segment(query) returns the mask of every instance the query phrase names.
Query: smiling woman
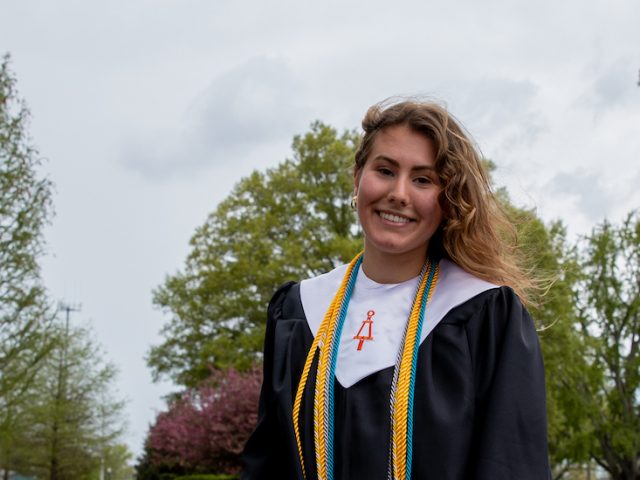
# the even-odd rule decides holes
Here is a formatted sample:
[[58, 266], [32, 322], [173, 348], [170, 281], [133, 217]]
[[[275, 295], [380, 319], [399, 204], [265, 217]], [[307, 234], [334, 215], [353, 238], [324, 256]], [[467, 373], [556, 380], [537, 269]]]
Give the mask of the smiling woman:
[[269, 305], [259, 422], [244, 451], [244, 479], [474, 479], [550, 479], [547, 456], [544, 375], [538, 339], [533, 323], [523, 304], [531, 284], [518, 267], [508, 240], [509, 225], [491, 191], [474, 144], [447, 110], [433, 103], [404, 101], [373, 105], [363, 120], [364, 134], [354, 160], [354, 202], [364, 234], [364, 251], [350, 263], [314, 278], [282, 286]]

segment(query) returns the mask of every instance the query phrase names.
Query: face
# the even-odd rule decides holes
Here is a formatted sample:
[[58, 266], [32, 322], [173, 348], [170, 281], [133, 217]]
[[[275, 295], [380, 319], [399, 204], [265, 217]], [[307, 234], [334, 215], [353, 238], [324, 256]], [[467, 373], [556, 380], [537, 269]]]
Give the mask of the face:
[[420, 263], [424, 261], [429, 241], [442, 221], [443, 214], [437, 198], [442, 190], [435, 169], [435, 150], [432, 141], [424, 135], [415, 132], [405, 124], [384, 128], [376, 136], [370, 153], [365, 164], [355, 176], [358, 215], [365, 235], [365, 254], [389, 260], [396, 256], [413, 257]]

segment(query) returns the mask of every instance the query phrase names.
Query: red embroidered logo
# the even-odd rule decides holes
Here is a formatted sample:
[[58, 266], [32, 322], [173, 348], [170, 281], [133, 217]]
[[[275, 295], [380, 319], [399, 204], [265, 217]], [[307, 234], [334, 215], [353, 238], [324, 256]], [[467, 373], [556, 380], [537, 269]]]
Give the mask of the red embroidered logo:
[[[357, 334], [352, 338], [359, 340], [357, 348], [358, 351], [362, 350], [363, 344], [365, 340], [373, 340], [372, 331], [372, 325], [373, 321], [372, 318], [375, 314], [375, 311], [369, 310], [367, 313], [367, 319], [363, 321], [361, 326]], [[367, 335], [363, 334], [366, 328]]]

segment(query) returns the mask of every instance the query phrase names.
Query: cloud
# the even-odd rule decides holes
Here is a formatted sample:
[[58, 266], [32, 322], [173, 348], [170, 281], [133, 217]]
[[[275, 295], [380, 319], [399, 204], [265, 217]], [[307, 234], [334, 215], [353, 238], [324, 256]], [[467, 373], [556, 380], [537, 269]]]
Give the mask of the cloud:
[[484, 76], [480, 78], [450, 81], [441, 91], [450, 91], [451, 109], [463, 122], [483, 148], [488, 148], [495, 160], [503, 160], [512, 157], [514, 151], [519, 147], [529, 147], [539, 140], [540, 136], [550, 128], [547, 119], [538, 106], [539, 87], [529, 79], [512, 79], [501, 77]]
[[469, 80], [458, 86], [460, 91], [464, 92], [460, 97], [460, 105], [469, 117], [473, 118], [475, 122], [481, 123], [487, 128], [498, 128], [511, 120], [515, 114], [519, 114], [530, 109], [531, 104], [537, 92], [536, 84], [528, 80], [519, 80], [497, 77], [485, 77]]
[[591, 109], [598, 115], [618, 107], [625, 107], [631, 99], [631, 95], [637, 95], [637, 85], [638, 65], [630, 59], [620, 59], [607, 64], [598, 63], [585, 70], [584, 74], [587, 85], [584, 91], [576, 100], [576, 106]]
[[574, 203], [583, 215], [594, 223], [600, 221], [604, 218], [610, 216], [612, 206], [617, 204], [617, 200], [616, 195], [611, 193], [602, 183], [598, 174], [575, 171], [573, 172], [562, 172], [555, 175], [543, 190], [551, 194], [555, 195], [560, 199], [566, 199]]
[[284, 60], [271, 58], [253, 58], [215, 78], [204, 92], [197, 96], [186, 110], [182, 128], [178, 130], [156, 131], [127, 140], [121, 160], [127, 167], [149, 176], [157, 178], [190, 175], [212, 166], [229, 167], [236, 164], [252, 150], [272, 142], [290, 139], [293, 133], [302, 130], [312, 117], [309, 111], [297, 102], [304, 96], [298, 94], [300, 88], [294, 75]]

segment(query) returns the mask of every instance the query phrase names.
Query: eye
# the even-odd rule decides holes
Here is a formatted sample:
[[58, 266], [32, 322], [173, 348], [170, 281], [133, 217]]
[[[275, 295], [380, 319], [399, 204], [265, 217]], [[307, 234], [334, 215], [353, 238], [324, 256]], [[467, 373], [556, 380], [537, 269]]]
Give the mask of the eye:
[[433, 182], [430, 177], [425, 176], [422, 176], [414, 178], [414, 182], [421, 185], [427, 185], [433, 183]]
[[385, 176], [392, 176], [393, 174], [393, 173], [389, 168], [385, 167], [378, 167], [377, 171], [382, 175]]

